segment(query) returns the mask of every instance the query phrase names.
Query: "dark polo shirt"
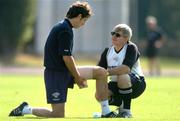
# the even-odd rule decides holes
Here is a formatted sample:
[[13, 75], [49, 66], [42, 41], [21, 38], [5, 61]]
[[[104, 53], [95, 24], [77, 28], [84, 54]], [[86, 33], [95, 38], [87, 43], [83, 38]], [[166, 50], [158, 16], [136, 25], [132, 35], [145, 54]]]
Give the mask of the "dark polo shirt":
[[69, 20], [68, 19], [64, 19], [64, 20], [54, 26], [51, 31], [47, 39], [44, 50], [44, 66], [48, 69], [60, 71], [68, 71], [68, 70], [66, 66], [64, 61], [63, 60], [63, 56], [70, 56], [72, 55], [73, 45], [73, 32], [72, 28], [73, 28]]

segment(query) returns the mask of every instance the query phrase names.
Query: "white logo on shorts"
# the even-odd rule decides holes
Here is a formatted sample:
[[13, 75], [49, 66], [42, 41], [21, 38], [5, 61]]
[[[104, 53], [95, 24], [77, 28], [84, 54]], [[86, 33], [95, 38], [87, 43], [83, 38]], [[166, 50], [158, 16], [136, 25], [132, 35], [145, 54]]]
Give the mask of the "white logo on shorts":
[[53, 98], [54, 96], [53, 100], [56, 101], [60, 100], [59, 95], [60, 97], [60, 93], [59, 92], [55, 92], [53, 93], [52, 94]]

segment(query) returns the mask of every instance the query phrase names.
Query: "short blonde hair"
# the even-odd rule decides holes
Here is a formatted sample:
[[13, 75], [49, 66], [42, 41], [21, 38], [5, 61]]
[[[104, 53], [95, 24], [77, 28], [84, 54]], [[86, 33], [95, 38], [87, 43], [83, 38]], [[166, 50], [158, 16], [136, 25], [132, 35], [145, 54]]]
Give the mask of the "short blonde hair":
[[116, 25], [113, 29], [113, 31], [118, 32], [120, 32], [120, 30], [123, 34], [123, 36], [127, 36], [129, 39], [130, 40], [132, 36], [132, 29], [126, 24], [120, 24]]
[[146, 21], [146, 23], [152, 23], [157, 24], [157, 19], [153, 16], [147, 16]]

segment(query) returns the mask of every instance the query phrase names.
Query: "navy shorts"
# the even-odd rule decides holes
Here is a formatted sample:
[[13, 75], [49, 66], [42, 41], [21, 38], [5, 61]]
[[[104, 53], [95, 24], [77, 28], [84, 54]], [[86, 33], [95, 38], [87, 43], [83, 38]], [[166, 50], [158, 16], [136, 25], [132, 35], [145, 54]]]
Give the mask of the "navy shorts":
[[[144, 77], [139, 77], [132, 73], [130, 74], [129, 74], [131, 81], [132, 87], [132, 91], [131, 98], [133, 99], [139, 97], [144, 91], [146, 87], [146, 83]], [[117, 87], [117, 82], [112, 81], [111, 80], [108, 84], [109, 91], [110, 89], [113, 93], [113, 96], [110, 98], [113, 98], [114, 102], [112, 102], [113, 104], [111, 105], [115, 105], [117, 106], [121, 105], [121, 97], [118, 90], [119, 90], [118, 85]]]
[[149, 58], [153, 58], [158, 56], [159, 50], [159, 49], [154, 47], [150, 47], [146, 49], [146, 56]]
[[44, 78], [46, 90], [47, 103], [53, 104], [62, 103], [66, 102], [67, 96], [68, 88], [73, 88], [74, 84], [74, 82], [73, 77], [69, 74], [71, 73], [66, 72], [62, 72], [54, 70], [48, 69], [46, 68], [44, 72]]

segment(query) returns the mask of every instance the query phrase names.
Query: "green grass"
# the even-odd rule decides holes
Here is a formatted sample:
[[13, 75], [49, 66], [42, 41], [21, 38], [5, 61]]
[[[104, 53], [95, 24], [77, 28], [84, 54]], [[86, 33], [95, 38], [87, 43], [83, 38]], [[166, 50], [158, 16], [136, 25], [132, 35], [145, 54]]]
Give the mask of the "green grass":
[[[91, 121], [95, 120], [96, 121], [123, 121], [126, 119], [92, 119], [92, 112], [100, 112], [100, 105], [96, 101], [94, 97], [95, 87], [95, 80], [89, 80], [89, 88], [80, 90], [76, 85], [74, 89], [70, 89], [66, 106], [66, 118], [62, 119], [56, 119], [48, 118], [50, 119], [42, 118], [38, 118], [31, 115], [27, 115], [23, 117], [8, 117], [10, 110], [15, 107], [23, 101], [27, 101], [33, 106], [38, 106], [51, 107], [46, 104], [46, 100], [44, 88], [44, 84], [42, 76], [32, 76], [8, 75], [0, 75], [0, 121], [36, 121], [40, 120], [47, 121]], [[180, 121], [180, 87], [179, 89], [180, 81], [180, 77], [147, 77], [147, 87], [145, 93], [140, 97], [132, 101], [132, 110], [134, 118], [126, 120], [137, 121]]]

